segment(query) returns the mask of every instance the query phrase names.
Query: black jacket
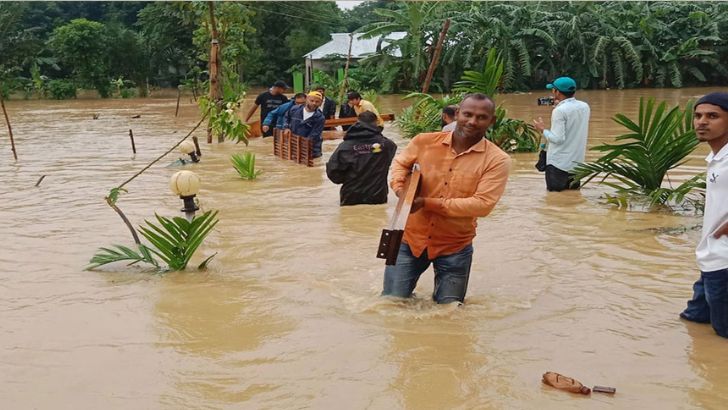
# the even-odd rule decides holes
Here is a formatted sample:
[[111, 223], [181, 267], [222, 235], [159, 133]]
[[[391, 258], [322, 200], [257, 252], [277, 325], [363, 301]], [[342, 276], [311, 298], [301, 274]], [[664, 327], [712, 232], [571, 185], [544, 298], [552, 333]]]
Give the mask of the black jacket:
[[324, 115], [325, 120], [326, 119], [330, 119], [335, 118], [336, 112], [336, 102], [331, 99], [332, 98], [324, 97], [323, 103], [321, 107], [321, 110]]
[[387, 179], [388, 171], [395, 154], [397, 148], [396, 144], [381, 134], [381, 128], [374, 124], [365, 124], [357, 121], [347, 132], [343, 142], [339, 145], [326, 164], [327, 177], [336, 184], [343, 184], [340, 191], [340, 205], [373, 204], [379, 204], [386, 203], [388, 194]]

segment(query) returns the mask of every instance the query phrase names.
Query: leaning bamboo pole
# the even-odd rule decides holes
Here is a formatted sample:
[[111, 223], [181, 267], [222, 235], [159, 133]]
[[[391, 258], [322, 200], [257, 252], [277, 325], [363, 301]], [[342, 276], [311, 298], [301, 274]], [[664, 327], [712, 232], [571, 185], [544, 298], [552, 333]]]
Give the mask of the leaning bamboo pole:
[[428, 92], [431, 80], [438, 62], [442, 49], [445, 37], [450, 25], [450, 20], [449, 18], [444, 21], [443, 27], [438, 39], [432, 60], [429, 67], [425, 80], [423, 84], [422, 93], [424, 94]]
[[3, 99], [2, 92], [0, 92], [0, 105], [2, 109], [5, 119], [10, 139], [12, 152], [15, 160], [17, 161], [17, 154], [11, 125]]
[[349, 33], [350, 38], [347, 57], [344, 73], [344, 78], [341, 85], [339, 95], [339, 101], [343, 102], [344, 93], [345, 93], [348, 86], [348, 74], [350, 62], [352, 54], [353, 33]]
[[[209, 101], [215, 104], [218, 111], [221, 109], [219, 102], [222, 95], [222, 91], [219, 68], [220, 68], [220, 54], [217, 27], [214, 12], [214, 2], [209, 1], [208, 6], [210, 18], [211, 40], [211, 46], [209, 60]], [[207, 135], [207, 142], [212, 144], [212, 128], [208, 122]], [[218, 142], [223, 142], [224, 136], [222, 135], [218, 135]]]

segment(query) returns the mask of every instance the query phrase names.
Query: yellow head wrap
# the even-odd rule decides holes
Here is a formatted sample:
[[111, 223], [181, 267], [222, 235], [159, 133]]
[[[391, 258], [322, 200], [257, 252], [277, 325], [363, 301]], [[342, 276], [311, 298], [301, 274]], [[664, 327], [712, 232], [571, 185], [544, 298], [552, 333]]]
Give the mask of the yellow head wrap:
[[321, 99], [323, 99], [323, 97], [320, 92], [316, 91], [312, 91], [307, 94], [308, 96], [317, 97]]

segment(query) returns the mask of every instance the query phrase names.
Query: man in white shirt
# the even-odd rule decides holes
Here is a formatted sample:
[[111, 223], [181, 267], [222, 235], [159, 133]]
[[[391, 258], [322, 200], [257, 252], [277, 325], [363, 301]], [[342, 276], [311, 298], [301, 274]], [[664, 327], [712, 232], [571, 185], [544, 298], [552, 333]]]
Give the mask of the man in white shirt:
[[441, 116], [442, 124], [443, 126], [442, 131], [445, 132], [454, 131], [457, 125], [455, 119], [457, 108], [457, 106], [451, 105], [443, 108]]
[[706, 159], [708, 163], [706, 175], [706, 198], [701, 239], [696, 249], [696, 260], [701, 273], [700, 277], [693, 286], [694, 296], [688, 302], [687, 307], [680, 315], [683, 319], [703, 323], [710, 323], [719, 336], [728, 338], [728, 93], [718, 92], [705, 95], [695, 103], [693, 123], [698, 140], [709, 144], [711, 151]]
[[590, 114], [590, 108], [588, 104], [573, 98], [577, 88], [576, 82], [571, 77], [559, 77], [546, 87], [552, 90], [555, 107], [552, 112], [550, 129], [546, 129], [544, 122], [541, 117], [534, 121], [535, 128], [542, 133], [548, 143], [545, 173], [546, 186], [548, 191], [562, 191], [566, 189], [579, 189], [578, 182], [574, 182], [572, 171], [577, 165], [585, 160]]

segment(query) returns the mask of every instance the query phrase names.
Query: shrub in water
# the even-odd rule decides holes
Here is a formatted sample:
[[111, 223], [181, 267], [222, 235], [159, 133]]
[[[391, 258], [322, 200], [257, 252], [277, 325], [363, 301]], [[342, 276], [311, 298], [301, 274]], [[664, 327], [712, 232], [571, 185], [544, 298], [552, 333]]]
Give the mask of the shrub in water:
[[244, 179], [252, 180], [257, 178], [257, 176], [263, 171], [255, 170], [255, 154], [250, 152], [246, 152], [242, 154], [233, 154], [231, 157], [231, 161], [233, 166], [240, 176]]
[[76, 87], [74, 83], [70, 81], [57, 79], [49, 81], [48, 86], [48, 91], [50, 94], [51, 98], [61, 100], [63, 99], [76, 98]]

